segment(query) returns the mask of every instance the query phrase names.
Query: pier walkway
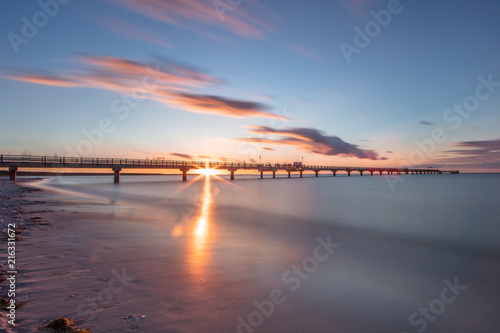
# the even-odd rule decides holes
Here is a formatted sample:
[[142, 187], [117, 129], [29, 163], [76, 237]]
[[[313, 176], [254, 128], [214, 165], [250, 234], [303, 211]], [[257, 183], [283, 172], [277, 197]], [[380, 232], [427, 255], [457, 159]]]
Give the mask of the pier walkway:
[[114, 173], [114, 182], [119, 183], [120, 173], [123, 169], [176, 169], [181, 171], [183, 181], [187, 180], [188, 170], [209, 168], [214, 169], [223, 169], [229, 171], [232, 180], [237, 170], [254, 170], [260, 172], [260, 178], [264, 177], [264, 172], [271, 172], [275, 179], [277, 171], [286, 171], [289, 179], [294, 171], [302, 177], [304, 171], [313, 171], [318, 178], [319, 172], [331, 172], [334, 177], [339, 172], [346, 172], [349, 177], [353, 171], [361, 176], [365, 173], [372, 175], [415, 174], [438, 174], [447, 173], [458, 174], [459, 170], [441, 170], [433, 168], [416, 168], [372, 167], [338, 166], [305, 165], [301, 163], [277, 164], [263, 164], [240, 162], [183, 161], [119, 158], [62, 157], [55, 156], [13, 155], [0, 155], [0, 167], [8, 167], [11, 180], [16, 180], [18, 168], [81, 168], [102, 168], [111, 169]]

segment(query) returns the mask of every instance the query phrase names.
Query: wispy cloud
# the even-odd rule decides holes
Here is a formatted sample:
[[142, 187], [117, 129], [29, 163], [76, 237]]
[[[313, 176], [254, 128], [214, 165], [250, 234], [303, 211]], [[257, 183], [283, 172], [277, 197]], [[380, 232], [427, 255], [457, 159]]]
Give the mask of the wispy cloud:
[[315, 60], [319, 61], [323, 60], [322, 58], [311, 51], [299, 46], [295, 44], [285, 42], [283, 43], [284, 47], [293, 52], [299, 54], [304, 55]]
[[174, 45], [158, 35], [154, 32], [132, 23], [113, 17], [108, 16], [101, 20], [101, 25], [108, 29], [123, 35], [142, 40], [148, 42], [163, 46], [171, 49], [175, 49]]
[[461, 149], [450, 150], [443, 152], [448, 154], [449, 157], [445, 157], [438, 160], [437, 162], [441, 163], [446, 166], [480, 169], [495, 169], [500, 170], [500, 139], [494, 140], [472, 141], [457, 142], [454, 146]]
[[269, 151], [275, 151], [275, 149], [274, 148], [266, 147], [262, 147], [261, 149]]
[[[291, 128], [279, 129], [263, 126], [251, 126], [248, 131], [254, 134], [260, 135], [260, 137], [254, 138], [239, 138], [234, 140], [242, 141], [246, 141], [265, 144], [286, 145], [293, 146], [314, 153], [324, 155], [333, 155], [347, 157], [356, 157], [374, 160], [381, 159], [375, 151], [371, 150], [360, 149], [357, 145], [351, 144], [344, 141], [338, 137], [325, 135], [319, 130], [312, 128], [293, 127]], [[281, 136], [277, 139], [274, 139], [262, 137], [270, 134]]]
[[276, 98], [276, 96], [268, 95], [253, 95], [250, 97], [257, 99], [267, 101], [274, 101]]
[[214, 1], [198, 0], [170, 0], [166, 1], [158, 0], [113, 0], [116, 4], [123, 6], [134, 12], [142, 14], [174, 26], [207, 35], [207, 27], [224, 31], [249, 39], [257, 39], [264, 38], [268, 33], [277, 31], [277, 22], [283, 22], [283, 19], [274, 13], [268, 8], [255, 0], [247, 0], [237, 6], [231, 6], [230, 3], [225, 7], [226, 11], [222, 14], [220, 8], [218, 11]]
[[172, 153], [169, 155], [182, 158], [187, 159], [192, 159], [193, 157], [191, 155], [179, 153]]
[[422, 125], [431, 126], [435, 124], [433, 123], [428, 121], [422, 120], [418, 122], [418, 124]]
[[140, 152], [149, 155], [153, 155], [155, 157], [160, 158], [164, 158], [169, 155], [164, 152], [160, 151], [153, 151], [149, 150], [147, 151], [138, 151]]
[[249, 101], [229, 99], [227, 98], [211, 95], [204, 95], [185, 93], [180, 93], [167, 96], [167, 102], [174, 104], [185, 110], [200, 113], [211, 113], [233, 117], [268, 117], [277, 119], [286, 120], [286, 117], [279, 115], [270, 113], [267, 106], [265, 104]]
[[138, 90], [145, 94], [145, 98], [165, 104], [185, 111], [234, 117], [264, 117], [284, 120], [286, 117], [272, 113], [270, 107], [261, 103], [245, 100], [239, 100], [213, 95], [200, 94], [197, 90], [212, 85], [223, 84], [223, 80], [212, 76], [194, 67], [168, 60], [162, 59], [160, 63], [137, 62], [115, 57], [91, 56], [80, 56], [80, 62], [86, 66], [80, 70], [50, 75], [42, 75], [29, 71], [11, 71], [7, 77], [11, 79], [37, 84], [65, 87], [79, 87], [94, 88], [126, 93]]
[[367, 118], [368, 116], [367, 114], [358, 112], [354, 112], [352, 113], [363, 118]]
[[458, 142], [455, 146], [464, 148], [466, 149], [459, 149], [447, 151], [448, 152], [456, 153], [461, 155], [482, 156], [493, 157], [500, 158], [500, 139], [496, 140], [472, 141], [468, 141]]
[[367, 15], [368, 11], [368, 9], [374, 2], [374, 0], [336, 0], [340, 3], [348, 10], [353, 14], [358, 17], [362, 17]]

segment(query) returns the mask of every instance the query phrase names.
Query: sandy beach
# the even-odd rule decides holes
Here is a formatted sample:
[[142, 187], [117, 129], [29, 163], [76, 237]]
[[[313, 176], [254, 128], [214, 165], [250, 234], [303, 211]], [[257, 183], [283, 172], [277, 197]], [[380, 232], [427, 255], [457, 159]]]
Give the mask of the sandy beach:
[[[58, 202], [49, 194], [42, 194], [38, 188], [29, 187], [30, 180], [15, 184], [3, 179], [0, 184], [2, 228], [5, 233], [7, 224], [15, 222], [20, 238], [16, 242], [16, 259], [18, 275], [16, 281], [16, 302], [21, 304], [16, 310], [16, 319], [17, 327], [13, 328], [7, 323], [9, 319], [6, 312], [2, 312], [2, 328], [9, 332], [32, 332], [50, 321], [60, 317], [64, 317], [77, 320], [79, 328], [93, 326], [95, 332], [119, 332], [136, 329], [148, 316], [131, 311], [138, 309], [133, 304], [133, 296], [137, 291], [130, 288], [126, 289], [131, 278], [125, 268], [125, 262], [130, 260], [125, 254], [118, 260], [111, 262], [100, 256], [110, 248], [112, 240], [103, 238], [109, 237], [99, 224], [91, 221], [101, 221], [105, 216], [76, 210], [70, 202]], [[95, 320], [95, 313], [100, 313], [99, 321], [91, 325], [87, 324], [89, 320]], [[2, 261], [2, 273], [7, 270], [6, 261]], [[2, 281], [2, 292], [7, 286], [6, 281]], [[4, 242], [1, 250], [6, 251]]]
[[[206, 198], [183, 203], [183, 212], [179, 213], [176, 196], [156, 201], [149, 197], [143, 198], [137, 191], [139, 185], [174, 193], [180, 182], [149, 183], [95, 184], [88, 187], [122, 191], [106, 199], [52, 189], [35, 179], [14, 183], [2, 179], [1, 185], [3, 233], [7, 223], [16, 223], [21, 239], [16, 242], [16, 302], [24, 303], [16, 311], [17, 328], [8, 328], [7, 312], [2, 311], [2, 328], [9, 332], [32, 332], [60, 316], [76, 321], [76, 329], [86, 329], [90, 332], [331, 332], [333, 326], [336, 332], [413, 332], [425, 326], [425, 332], [471, 331], [477, 327], [482, 332], [495, 332], [498, 322], [495, 316], [498, 291], [497, 282], [500, 275], [498, 250], [490, 240], [483, 239], [484, 245], [478, 245], [400, 235], [353, 226], [323, 223], [318, 220], [306, 220], [282, 212], [260, 211], [242, 207], [224, 205], [235, 189], [225, 188], [222, 195], [210, 199], [220, 203], [210, 209], [205, 206]], [[435, 321], [424, 320], [420, 314], [409, 325], [409, 318], [422, 307], [426, 307], [451, 284], [457, 294], [443, 293], [448, 299], [455, 298]], [[243, 179], [236, 185], [274, 187], [289, 186], [289, 181], [263, 182]], [[135, 200], [146, 199], [155, 206], [144, 207], [128, 200], [128, 189], [135, 191]], [[205, 208], [211, 213], [202, 235], [197, 235]], [[206, 184], [195, 182], [190, 188], [192, 193], [202, 193]], [[6, 261], [2, 261], [2, 272], [6, 271]], [[8, 285], [4, 280], [1, 285], [4, 292]]]

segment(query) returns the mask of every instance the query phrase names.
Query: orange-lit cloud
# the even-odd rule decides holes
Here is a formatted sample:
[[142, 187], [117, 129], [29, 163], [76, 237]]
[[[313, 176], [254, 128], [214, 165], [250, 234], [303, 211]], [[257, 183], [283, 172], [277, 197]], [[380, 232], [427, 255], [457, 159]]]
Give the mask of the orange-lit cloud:
[[174, 104], [185, 110], [201, 113], [213, 113], [226, 116], [235, 117], [268, 117], [277, 119], [286, 120], [287, 118], [280, 115], [269, 113], [266, 105], [260, 103], [249, 101], [229, 99], [222, 97], [211, 95], [205, 95], [182, 93], [169, 96], [169, 103]]
[[[265, 126], [250, 126], [249, 132], [260, 135], [256, 138], [238, 138], [237, 141], [246, 141], [265, 144], [282, 145], [294, 146], [300, 149], [323, 155], [331, 155], [355, 157], [374, 160], [386, 158], [379, 157], [375, 151], [371, 150], [360, 149], [357, 145], [351, 144], [344, 141], [338, 137], [325, 135], [319, 130], [312, 128], [292, 127], [294, 128], [276, 129]], [[272, 134], [280, 136], [280, 138], [276, 139], [267, 138], [264, 136]]]
[[221, 1], [191, 0], [171, 0], [167, 1], [157, 0], [144, 0], [140, 1], [130, 0], [114, 0], [116, 4], [126, 7], [134, 12], [139, 13], [180, 28], [190, 30], [207, 36], [207, 27], [225, 31], [249, 39], [258, 39], [263, 38], [270, 32], [276, 32], [276, 23], [284, 21], [269, 9], [255, 0], [249, 0], [243, 1], [238, 4], [231, 5], [231, 2]]
[[69, 87], [81, 87], [82, 85], [76, 82], [71, 81], [70, 79], [54, 77], [38, 75], [13, 75], [6, 77], [13, 80], [37, 84], [54, 86]]
[[269, 106], [264, 104], [245, 100], [237, 100], [214, 95], [199, 94], [197, 90], [211, 85], [225, 83], [222, 79], [211, 76], [198, 69], [163, 59], [160, 64], [156, 64], [132, 61], [120, 58], [100, 56], [83, 56], [78, 60], [86, 66], [83, 70], [54, 75], [40, 75], [26, 72], [9, 74], [8, 78], [15, 80], [37, 84], [65, 87], [82, 87], [102, 89], [133, 95], [135, 93], [143, 98], [156, 101], [185, 111], [235, 117], [264, 117], [278, 119], [287, 119], [286, 117], [272, 113]]

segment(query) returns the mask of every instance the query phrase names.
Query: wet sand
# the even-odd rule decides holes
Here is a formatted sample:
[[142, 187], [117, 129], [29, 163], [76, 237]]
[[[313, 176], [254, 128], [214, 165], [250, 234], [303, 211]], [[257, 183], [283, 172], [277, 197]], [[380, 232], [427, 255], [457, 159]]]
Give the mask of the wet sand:
[[40, 326], [60, 316], [79, 321], [77, 326], [95, 332], [266, 332], [414, 332], [424, 327], [423, 316], [418, 314], [419, 324], [409, 325], [409, 317], [441, 296], [446, 280], [466, 287], [433, 321], [425, 319], [425, 332], [495, 332], [500, 323], [497, 317], [500, 269], [498, 249], [486, 247], [462, 247], [458, 244], [434, 242], [353, 228], [334, 226], [272, 214], [228, 207], [220, 204], [203, 217], [203, 203], [190, 205], [181, 218], [168, 201], [153, 212], [131, 204], [111, 204], [89, 198], [82, 199], [48, 192], [32, 192], [2, 180], [2, 224], [13, 220], [27, 227], [17, 245], [18, 267], [22, 269], [17, 280], [17, 300], [27, 303], [17, 311], [18, 327], [14, 332], [33, 332]]

